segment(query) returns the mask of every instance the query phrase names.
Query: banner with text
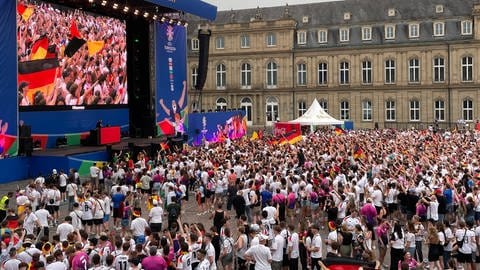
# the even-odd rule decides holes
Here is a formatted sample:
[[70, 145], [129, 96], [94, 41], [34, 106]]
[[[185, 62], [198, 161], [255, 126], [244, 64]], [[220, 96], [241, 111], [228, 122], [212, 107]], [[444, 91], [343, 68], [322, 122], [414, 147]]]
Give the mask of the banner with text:
[[184, 134], [186, 132], [188, 123], [187, 88], [187, 71], [186, 30], [184, 26], [165, 23], [155, 22], [156, 50], [155, 49], [156, 61], [156, 121], [158, 128], [158, 135], [172, 135], [176, 133]]

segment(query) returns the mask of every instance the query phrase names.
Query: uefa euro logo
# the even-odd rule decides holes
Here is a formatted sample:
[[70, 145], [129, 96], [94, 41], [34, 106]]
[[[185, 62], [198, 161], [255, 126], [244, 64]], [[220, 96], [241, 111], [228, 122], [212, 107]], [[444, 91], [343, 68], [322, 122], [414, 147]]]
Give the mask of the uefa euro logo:
[[167, 39], [170, 43], [173, 40], [174, 36], [174, 30], [173, 26], [169, 25], [168, 24], [166, 33], [167, 37]]

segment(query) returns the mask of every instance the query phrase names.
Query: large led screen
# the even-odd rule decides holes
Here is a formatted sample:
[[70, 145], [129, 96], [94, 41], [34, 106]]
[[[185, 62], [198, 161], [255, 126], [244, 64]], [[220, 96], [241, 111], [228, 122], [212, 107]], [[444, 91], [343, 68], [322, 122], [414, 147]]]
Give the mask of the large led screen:
[[126, 32], [126, 25], [124, 21], [62, 6], [37, 1], [36, 3], [17, 2], [17, 9], [18, 103], [21, 110], [67, 108], [89, 108], [111, 106], [117, 106], [128, 103], [126, 63], [127, 59]]

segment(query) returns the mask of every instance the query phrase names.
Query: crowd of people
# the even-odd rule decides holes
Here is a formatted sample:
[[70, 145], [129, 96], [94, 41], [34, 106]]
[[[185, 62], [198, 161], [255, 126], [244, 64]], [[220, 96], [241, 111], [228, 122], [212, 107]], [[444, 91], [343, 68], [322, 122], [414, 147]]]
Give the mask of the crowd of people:
[[[34, 8], [33, 14], [26, 20], [19, 15], [17, 16], [18, 36], [18, 62], [24, 62], [32, 60], [32, 48], [37, 40], [47, 37], [49, 46], [47, 57], [57, 58], [61, 64], [57, 71], [55, 83], [48, 89], [39, 90], [32, 94], [29, 87], [30, 81], [22, 81], [19, 85], [19, 106], [42, 105], [91, 105], [114, 104], [127, 104], [128, 98], [126, 89], [127, 85], [126, 66], [126, 24], [117, 19], [95, 15], [88, 13], [42, 2], [23, 3], [32, 4]], [[87, 41], [103, 42], [102, 48], [94, 54], [89, 54], [88, 45], [83, 45], [71, 58], [63, 53], [72, 39], [72, 24], [78, 29], [78, 37]]]
[[[448, 132], [385, 129], [381, 130], [356, 130], [339, 134], [329, 131], [320, 131], [306, 136], [299, 143], [279, 145], [267, 133], [255, 140], [245, 138], [231, 142], [227, 145], [221, 143], [192, 148], [186, 147], [181, 153], [163, 149], [156, 153], [122, 151], [114, 154], [109, 164], [93, 164], [88, 178], [81, 181], [77, 172], [53, 171], [50, 177], [38, 177], [23, 190], [6, 194], [0, 201], [0, 213], [2, 217], [0, 262], [6, 270], [19, 269], [95, 269], [182, 269], [186, 270], [243, 269], [267, 270], [288, 269], [328, 269], [340, 265], [355, 267], [350, 269], [475, 269], [480, 250], [480, 186], [479, 135], [476, 131]], [[68, 214], [63, 218], [58, 211], [62, 203], [68, 204]], [[184, 215], [186, 204], [194, 206], [194, 215]], [[17, 209], [8, 209], [9, 199], [16, 200]]]

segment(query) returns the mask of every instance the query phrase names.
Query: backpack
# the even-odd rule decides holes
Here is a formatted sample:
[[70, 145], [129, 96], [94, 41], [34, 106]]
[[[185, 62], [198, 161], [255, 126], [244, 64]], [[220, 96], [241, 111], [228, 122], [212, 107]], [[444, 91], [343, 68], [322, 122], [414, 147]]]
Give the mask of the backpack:
[[168, 212], [168, 219], [171, 220], [176, 221], [178, 218], [179, 214], [178, 212], [178, 208], [176, 207], [171, 207]]

